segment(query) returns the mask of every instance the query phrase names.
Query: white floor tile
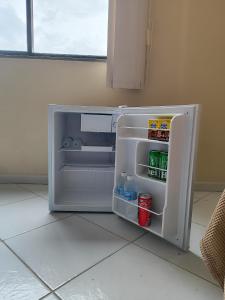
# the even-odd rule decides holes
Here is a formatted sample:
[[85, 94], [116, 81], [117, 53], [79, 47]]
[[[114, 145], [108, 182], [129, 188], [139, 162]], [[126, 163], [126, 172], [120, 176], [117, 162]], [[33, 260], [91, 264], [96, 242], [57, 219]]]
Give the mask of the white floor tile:
[[40, 282], [38, 278], [34, 276], [30, 270], [26, 268], [22, 262], [13, 254], [11, 252], [6, 246], [0, 243], [0, 300], [37, 300], [49, 293], [49, 290]]
[[17, 202], [22, 200], [29, 199], [35, 197], [35, 195], [31, 192], [20, 187], [14, 184], [0, 184], [0, 206], [6, 205]]
[[56, 222], [35, 230], [13, 238], [6, 241], [23, 260], [51, 287], [55, 288], [93, 265], [120, 248], [128, 242], [126, 241], [100, 228], [100, 227], [90, 223], [79, 217], [73, 216], [57, 222]]
[[136, 241], [135, 244], [136, 244], [148, 250], [152, 253], [176, 265], [205, 279], [215, 283], [204, 264], [201, 258], [197, 256], [190, 252], [184, 252], [180, 250], [171, 244], [160, 238], [154, 235], [149, 233]]
[[149, 299], [160, 300], [164, 299], [171, 300], [177, 299], [188, 300], [222, 300], [222, 293], [219, 288], [169, 263], [134, 245], [130, 245], [101, 263], [92, 268], [90, 271], [83, 274], [70, 282], [58, 290], [57, 294], [65, 300], [97, 300], [101, 299], [114, 300], [126, 299], [133, 300], [144, 300]]
[[146, 231], [127, 221], [121, 218], [114, 214], [106, 213], [108, 214], [100, 213], [102, 214], [90, 213], [81, 213], [83, 214], [78, 214], [82, 217], [83, 217], [92, 222], [99, 225], [113, 233], [118, 235], [127, 240], [132, 241], [140, 236], [144, 233], [146, 232]]
[[18, 184], [19, 187], [22, 187], [27, 190], [33, 192], [33, 193], [46, 199], [48, 199], [48, 185], [32, 184]]
[[197, 223], [204, 226], [207, 226], [210, 220], [217, 203], [221, 194], [222, 193], [210, 193], [210, 194], [202, 199], [196, 203], [195, 203], [193, 207], [192, 222]]
[[23, 201], [18, 202], [13, 204], [0, 207], [0, 238], [3, 240], [30, 230], [55, 221], [56, 220], [63, 218], [67, 216], [72, 215], [71, 213], [58, 213], [50, 214], [48, 208], [48, 203], [45, 199], [39, 198], [34, 195], [36, 197], [34, 198]]
[[191, 227], [190, 244], [190, 251], [194, 253], [196, 255], [200, 257], [201, 257], [200, 246], [200, 242], [206, 230], [206, 227], [198, 224], [192, 223]]
[[194, 203], [195, 203], [201, 199], [202, 199], [211, 193], [209, 192], [196, 191], [195, 193], [194, 191]]

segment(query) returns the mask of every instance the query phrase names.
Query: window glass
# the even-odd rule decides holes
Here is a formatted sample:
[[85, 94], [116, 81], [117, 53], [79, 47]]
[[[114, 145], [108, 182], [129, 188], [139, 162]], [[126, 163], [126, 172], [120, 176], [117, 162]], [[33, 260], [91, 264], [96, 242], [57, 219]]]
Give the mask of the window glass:
[[106, 56], [107, 52], [107, 33], [108, 11], [108, 0], [33, 0], [33, 14], [34, 36], [34, 52], [37, 53], [65, 54], [80, 55]]
[[17, 51], [27, 51], [26, 25], [26, 0], [0, 0], [0, 50]]

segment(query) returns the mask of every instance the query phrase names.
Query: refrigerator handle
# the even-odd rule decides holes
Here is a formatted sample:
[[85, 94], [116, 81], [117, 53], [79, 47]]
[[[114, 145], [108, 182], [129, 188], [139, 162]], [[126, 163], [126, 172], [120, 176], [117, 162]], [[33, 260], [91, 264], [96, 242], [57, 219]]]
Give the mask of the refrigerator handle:
[[118, 108], [114, 114], [112, 116], [112, 132], [116, 132], [116, 130], [118, 119], [120, 116], [124, 115], [123, 109], [128, 107], [128, 106], [124, 104], [125, 105], [122, 105], [118, 106]]

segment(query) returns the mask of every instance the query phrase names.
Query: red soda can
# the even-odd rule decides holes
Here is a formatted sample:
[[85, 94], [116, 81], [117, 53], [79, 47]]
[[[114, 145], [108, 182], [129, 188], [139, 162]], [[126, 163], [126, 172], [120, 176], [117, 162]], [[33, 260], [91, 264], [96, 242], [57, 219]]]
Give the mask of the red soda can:
[[151, 215], [152, 215], [150, 211], [147, 211], [151, 209], [152, 205], [152, 197], [150, 194], [144, 193], [140, 193], [138, 199], [138, 222], [140, 226], [149, 226], [151, 222]]

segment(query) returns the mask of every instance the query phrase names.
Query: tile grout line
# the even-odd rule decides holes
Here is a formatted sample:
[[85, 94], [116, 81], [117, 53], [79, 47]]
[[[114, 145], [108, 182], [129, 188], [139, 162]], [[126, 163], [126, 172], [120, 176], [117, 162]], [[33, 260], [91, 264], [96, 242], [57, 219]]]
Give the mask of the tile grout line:
[[49, 293], [39, 298], [38, 300], [41, 300], [46, 298], [51, 295], [52, 295], [52, 292], [49, 292]]
[[22, 191], [24, 191], [34, 194], [36, 196], [41, 196], [37, 194], [39, 193], [34, 192], [34, 191], [23, 186], [21, 185], [23, 184], [17, 184], [16, 182], [15, 186], [16, 184], [16, 187]]
[[[198, 203], [203, 200], [203, 201], [207, 201], [204, 199], [207, 198], [211, 195], [216, 193], [220, 193], [218, 192], [208, 192], [208, 194], [201, 197], [196, 201], [193, 202], [194, 205]], [[219, 195], [218, 197], [218, 202], [219, 200]], [[222, 192], [221, 193], [222, 195]]]
[[[4, 207], [18, 203], [23, 202], [29, 200], [31, 200], [37, 198], [37, 195], [33, 194], [33, 196], [26, 199], [24, 199], [12, 202], [13, 203], [4, 204], [0, 205], [0, 210], [3, 206]], [[41, 198], [40, 196], [39, 198]]]
[[40, 194], [37, 192], [35, 192], [32, 190], [23, 186], [23, 187], [19, 185], [21, 184], [16, 184], [17, 187], [18, 185], [18, 189], [19, 188], [32, 193], [36, 196], [38, 196], [46, 200], [49, 200], [45, 198], [44, 198], [43, 194], [40, 193]]
[[57, 297], [59, 300], [64, 300], [59, 296], [53, 291], [53, 295]]
[[[99, 227], [109, 233], [115, 235], [115, 236], [125, 240], [129, 242], [132, 242], [133, 240], [130, 240], [116, 233], [115, 233], [104, 227], [103, 226], [96, 223], [95, 222], [88, 219], [79, 215], [74, 214], [76, 215], [75, 216], [79, 217], [84, 220], [91, 224], [95, 225]], [[143, 233], [139, 236], [137, 238], [141, 237], [149, 232], [147, 232], [147, 231]], [[137, 239], [133, 239], [135, 240]]]
[[44, 296], [38, 299], [39, 300], [43, 300], [47, 298], [49, 296], [54, 295], [57, 299], [62, 300], [64, 300], [53, 291]]
[[8, 238], [1, 240], [3, 241], [7, 241], [14, 238], [25, 234], [33, 231], [37, 229], [39, 229], [46, 226], [54, 223], [59, 222], [65, 219], [69, 218], [73, 216], [72, 212], [71, 215], [63, 217], [57, 220], [55, 220], [53, 221], [39, 226], [26, 231], [15, 235]]
[[[18, 254], [7, 244], [6, 245], [5, 241], [2, 241], [4, 245], [8, 248], [8, 251], [9, 249], [11, 253], [15, 255], [24, 266], [29, 269], [34, 276], [38, 278], [41, 283], [49, 290], [52, 292], [53, 292], [52, 288], [45, 282], [42, 279], [39, 275], [35, 272], [34, 271]], [[45, 297], [47, 295], [46, 293]]]
[[54, 291], [55, 292], [73, 280], [77, 278], [90, 270], [96, 266], [100, 264], [120, 251], [130, 245], [138, 239], [145, 235], [143, 233], [141, 236], [137, 238], [133, 241], [126, 241], [128, 242], [117, 250], [111, 253], [97, 262], [91, 266], [87, 268], [78, 274], [68, 280], [60, 285], [52, 291]]
[[175, 266], [180, 269], [189, 273], [213, 285], [214, 286], [218, 287], [218, 285], [203, 277], [194, 273], [193, 272], [186, 269], [179, 265], [175, 264], [175, 263], [170, 261], [163, 257], [158, 255], [154, 252], [140, 245], [135, 243], [138, 240], [135, 240], [135, 242], [133, 244], [146, 251], [154, 255], [170, 264]]
[[206, 230], [210, 221], [209, 221], [207, 225], [204, 225], [195, 221], [194, 223], [194, 221], [191, 223], [198, 225], [202, 227]]
[[53, 294], [49, 293], [44, 296], [45, 297], [38, 298], [38, 300], [43, 300], [47, 298], [47, 297], [52, 295]]
[[210, 192], [206, 192], [207, 194], [202, 196], [195, 201], [193, 201], [193, 204], [195, 204], [199, 202], [201, 200], [202, 200], [207, 197], [212, 193]]

